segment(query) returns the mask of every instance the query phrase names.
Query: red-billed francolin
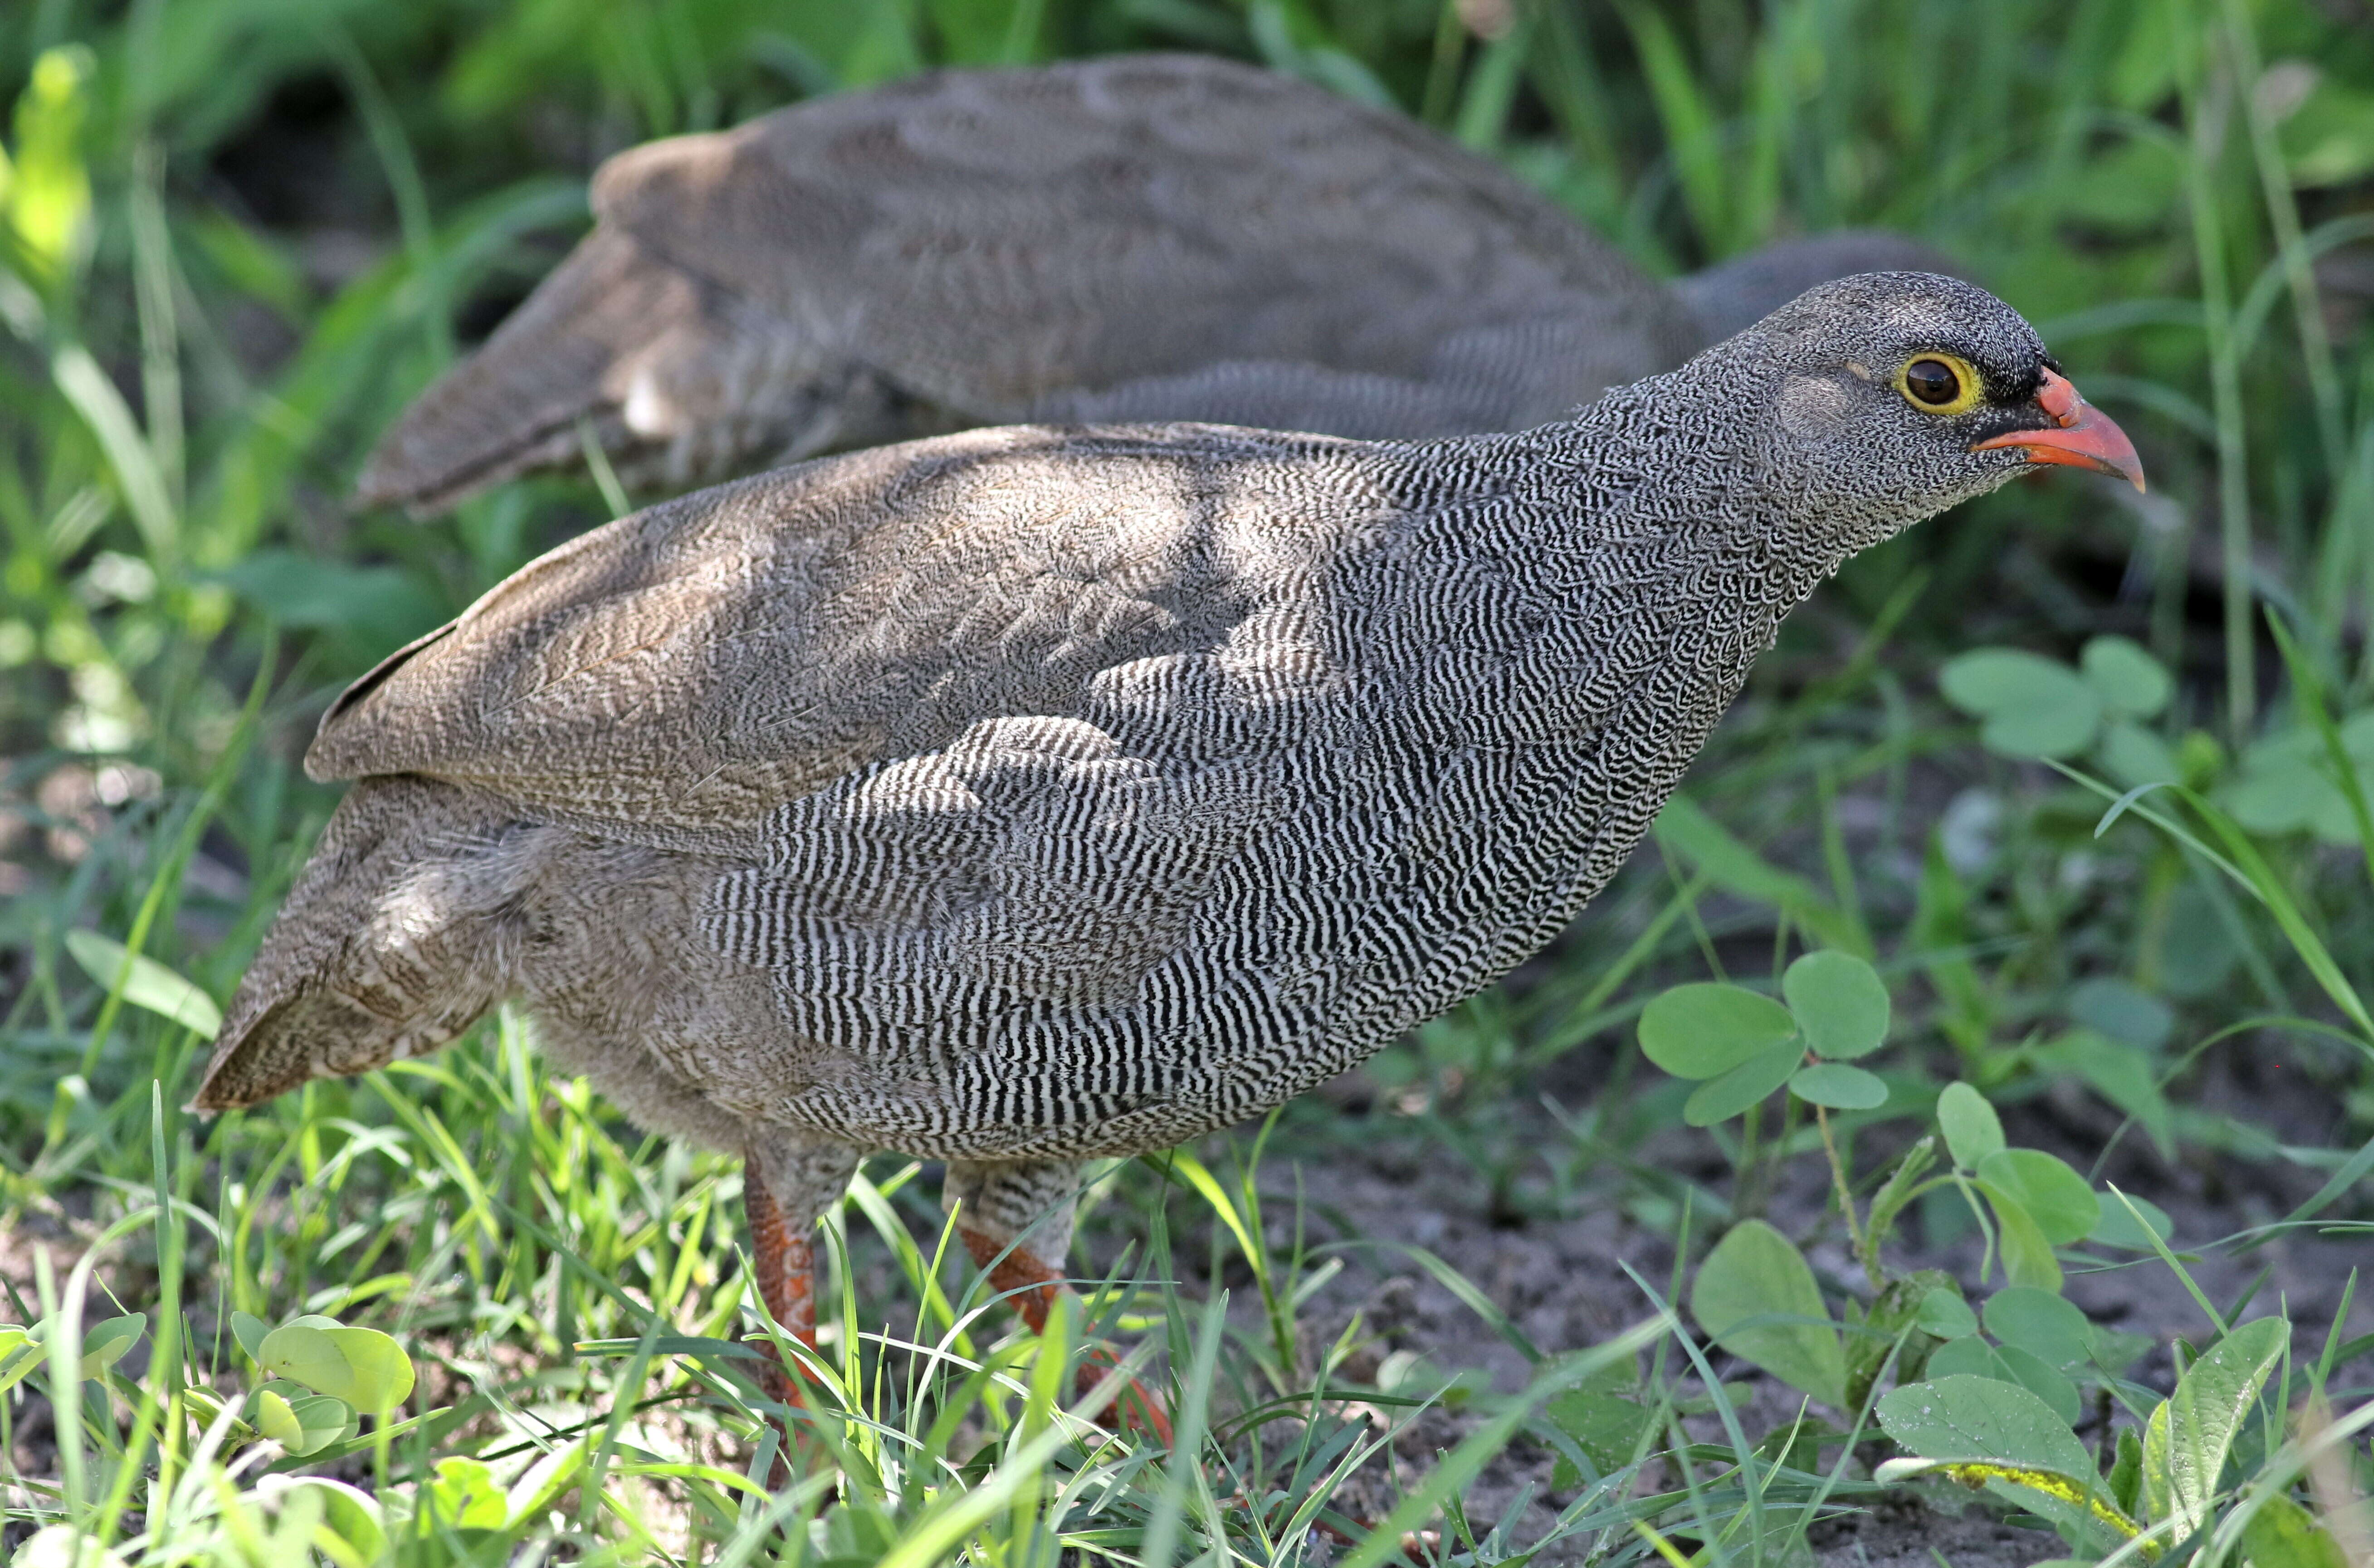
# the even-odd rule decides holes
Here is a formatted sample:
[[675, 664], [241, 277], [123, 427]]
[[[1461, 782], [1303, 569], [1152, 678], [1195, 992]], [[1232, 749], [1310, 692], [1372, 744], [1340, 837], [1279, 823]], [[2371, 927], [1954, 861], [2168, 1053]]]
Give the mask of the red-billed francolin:
[[1168, 1146], [1277, 1106], [1486, 985], [1550, 941], [1623, 863], [1792, 608], [1855, 553], [2043, 462], [2142, 476], [2126, 438], [2079, 398], [2020, 317], [1977, 287], [1925, 274], [1876, 274], [1821, 287], [1683, 366], [1524, 433], [1393, 444], [1199, 425], [996, 428], [823, 460], [703, 492], [618, 520], [546, 556], [354, 685], [325, 715], [306, 763], [313, 778], [356, 779], [236, 994], [196, 1105], [221, 1109], [440, 1047], [503, 999], [524, 1005], [548, 1050], [650, 1128], [745, 1154], [762, 1289], [779, 1321], [809, 1331], [807, 1232], [870, 1149], [943, 1159], [967, 1245], [1042, 1313], [1064, 1261], [1078, 1161]]

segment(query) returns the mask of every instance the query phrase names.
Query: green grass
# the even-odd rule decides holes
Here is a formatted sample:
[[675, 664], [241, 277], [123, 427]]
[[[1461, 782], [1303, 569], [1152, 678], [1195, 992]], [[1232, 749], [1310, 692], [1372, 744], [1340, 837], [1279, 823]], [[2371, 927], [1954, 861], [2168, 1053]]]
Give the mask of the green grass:
[[[2157, 1299], [2199, 1303], [2189, 1344], [2101, 1345], [2051, 1373], [2140, 1433], [2176, 1377], [2244, 1328], [2190, 1260], [2290, 1236], [2366, 1235], [2374, 1153], [2374, 860], [2365, 793], [2374, 709], [2374, 302], [2347, 263], [2374, 237], [2374, 30], [2309, 0], [1683, 0], [1613, 7], [1203, 0], [30, 0], [0, 9], [0, 1319], [52, 1327], [30, 1350], [1, 1332], [0, 1504], [9, 1539], [60, 1524], [145, 1565], [597, 1559], [840, 1562], [1569, 1561], [1780, 1562], [1822, 1515], [1869, 1503], [1898, 1450], [1942, 1464], [1886, 1402], [1952, 1334], [1923, 1275], [1956, 1226], [2003, 1221], [1971, 1147], [1883, 1187], [1957, 1079], [2023, 1128], [2073, 1097], [2124, 1121], [2116, 1141], [2314, 1196], [2164, 1257], [2143, 1235], [2017, 1253], [2027, 1282], [2122, 1258]], [[1862, 559], [1795, 618], [1651, 845], [1549, 958], [1377, 1059], [1378, 1109], [1352, 1123], [1312, 1106], [1177, 1158], [1116, 1167], [1087, 1233], [1111, 1276], [1043, 1346], [985, 1298], [911, 1164], [877, 1160], [832, 1225], [808, 1443], [834, 1463], [782, 1493], [752, 1367], [734, 1164], [652, 1141], [539, 1063], [509, 1017], [439, 1056], [207, 1122], [184, 1115], [210, 1002], [227, 996], [335, 800], [294, 766], [310, 720], [341, 683], [623, 498], [610, 476], [512, 484], [429, 526], [339, 505], [371, 436], [581, 230], [592, 155], [938, 64], [1010, 63], [1132, 46], [1217, 49], [1403, 107], [1532, 179], [1657, 272], [1705, 264], [1792, 230], [1887, 223], [1942, 244], [2037, 322], [2074, 380], [2137, 435], [2155, 489], [2139, 502], [2086, 484], [2016, 487]], [[1631, 1331], [1595, 1346], [1536, 1346], [1447, 1263], [1418, 1258], [1525, 1366], [1522, 1387], [1386, 1357], [1335, 1293], [1358, 1258], [1291, 1198], [1294, 1168], [1359, 1142], [1473, 1174], [1478, 1202], [1510, 1225], [1614, 1208], [1680, 1255], [1670, 1278], [1635, 1277]], [[2121, 1493], [2141, 1545], [2065, 1520], [2031, 1555], [2147, 1557], [2197, 1527], [2205, 1562], [2331, 1562], [2251, 1520], [2325, 1519], [2368, 1480], [2366, 1340], [2303, 1318], [2217, 1446], [2199, 1513]], [[1795, 1096], [1684, 1133], [1687, 1095], [1631, 1049], [1639, 1014], [1671, 984], [1715, 978], [1771, 991], [1803, 949], [1870, 960], [1893, 997], [1881, 1106], [1816, 1114]], [[299, 1457], [259, 1438], [237, 1313], [274, 1325], [309, 1312], [392, 1334], [419, 1375], [403, 1409]], [[2129, 636], [2175, 677], [2166, 707], [2100, 711], [2047, 768], [1938, 694], [1947, 659], [1992, 644], [2073, 661], [2098, 632]], [[1858, 1229], [1881, 1294], [1809, 1270], [1812, 1310], [1709, 1340], [1700, 1261], [1808, 1171], [1839, 1189], [1748, 1280], [1775, 1290]], [[1175, 1451], [1074, 1413], [1065, 1362], [1102, 1345], [1172, 1391]], [[2329, 1114], [2313, 1137], [2206, 1092], [2210, 1068], [2240, 1053], [2280, 1063]], [[1972, 1292], [1985, 1328], [1957, 1354], [2009, 1366], [2053, 1321], [1997, 1271]], [[1873, 1399], [1762, 1398], [1828, 1336], [1872, 1363]], [[1547, 1512], [1470, 1513], [1487, 1466], [1556, 1464]], [[2049, 1520], [2049, 1495], [1995, 1477], [1996, 1506]]]

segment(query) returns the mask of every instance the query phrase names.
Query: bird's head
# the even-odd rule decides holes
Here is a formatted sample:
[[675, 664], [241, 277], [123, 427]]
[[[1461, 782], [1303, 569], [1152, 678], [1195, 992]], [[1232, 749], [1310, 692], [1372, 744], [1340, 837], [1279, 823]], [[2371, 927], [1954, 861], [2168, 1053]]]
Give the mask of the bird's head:
[[1960, 280], [1922, 273], [1874, 273], [1819, 285], [1693, 363], [1693, 368], [1720, 375], [1722, 363], [1757, 364], [1769, 402], [1760, 424], [1768, 477], [1796, 513], [1803, 502], [1841, 527], [1834, 542], [1851, 552], [2041, 464], [2065, 464], [2117, 474], [2143, 488], [2144, 475], [2133, 446], [2117, 425], [2085, 402], [2023, 318], [1990, 293]]

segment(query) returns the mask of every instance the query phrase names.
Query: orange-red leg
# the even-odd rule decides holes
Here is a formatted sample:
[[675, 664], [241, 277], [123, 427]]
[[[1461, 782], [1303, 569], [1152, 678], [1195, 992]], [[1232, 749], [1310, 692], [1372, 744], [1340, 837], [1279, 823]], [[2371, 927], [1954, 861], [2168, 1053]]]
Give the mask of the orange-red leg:
[[[1007, 1300], [1032, 1332], [1043, 1334], [1058, 1292], [1067, 1290], [1064, 1275], [1020, 1245], [1010, 1248], [988, 1232], [959, 1224], [959, 1234], [974, 1263], [988, 1271], [992, 1287]], [[1167, 1447], [1172, 1441], [1172, 1430], [1161, 1399], [1134, 1377], [1114, 1407], [1121, 1428], [1148, 1433]], [[1109, 1376], [1116, 1363], [1099, 1349], [1084, 1361], [1076, 1375], [1075, 1394], [1085, 1397]]]
[[[795, 1233], [752, 1161], [746, 1168], [745, 1195], [758, 1285], [768, 1312], [791, 1336], [811, 1348], [817, 1343], [812, 1249], [805, 1226]], [[769, 1397], [791, 1404], [802, 1403], [796, 1381], [770, 1345], [761, 1382]]]
[[[775, 1321], [793, 1338], [812, 1348], [817, 1344], [811, 1234], [821, 1214], [840, 1201], [860, 1160], [856, 1149], [826, 1140], [787, 1135], [755, 1143], [745, 1153], [745, 1201], [752, 1245], [752, 1264], [761, 1299]], [[793, 1405], [802, 1403], [796, 1375], [771, 1353], [760, 1377], [765, 1392], [772, 1398]]]

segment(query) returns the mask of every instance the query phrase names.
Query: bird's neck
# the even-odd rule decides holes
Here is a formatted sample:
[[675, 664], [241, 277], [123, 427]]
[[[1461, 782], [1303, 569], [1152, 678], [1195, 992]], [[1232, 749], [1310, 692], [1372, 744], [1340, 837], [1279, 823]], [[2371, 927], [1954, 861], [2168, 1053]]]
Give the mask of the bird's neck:
[[1628, 602], [1667, 626], [1677, 655], [1686, 646], [1747, 638], [1757, 651], [1769, 645], [1781, 618], [1838, 569], [1886, 520], [1833, 516], [1837, 505], [1773, 462], [1753, 422], [1729, 410], [1699, 411], [1668, 386], [1670, 376], [1616, 391], [1567, 421], [1495, 439], [1488, 465], [1513, 501], [1526, 537], [1511, 557], [1579, 610], [1597, 618]]

